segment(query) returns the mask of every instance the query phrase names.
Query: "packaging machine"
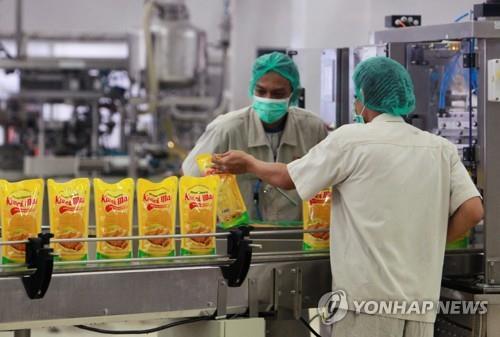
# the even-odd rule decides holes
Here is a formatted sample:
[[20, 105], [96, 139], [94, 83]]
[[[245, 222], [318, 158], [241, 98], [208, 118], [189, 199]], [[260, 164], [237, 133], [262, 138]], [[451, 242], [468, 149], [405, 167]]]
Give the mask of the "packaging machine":
[[183, 158], [213, 118], [227, 110], [228, 102], [225, 95], [231, 20], [228, 0], [221, 0], [224, 10], [221, 14], [221, 36], [216, 43], [208, 44], [206, 32], [191, 23], [188, 8], [184, 1], [153, 0], [143, 2], [143, 30], [114, 35], [51, 35], [29, 34], [23, 31], [22, 0], [18, 0], [16, 8], [16, 33], [0, 36], [0, 82], [9, 84], [0, 90], [0, 166], [1, 173], [13, 180], [36, 176], [78, 176], [89, 172], [93, 175], [121, 176], [125, 174], [135, 177], [178, 173]]

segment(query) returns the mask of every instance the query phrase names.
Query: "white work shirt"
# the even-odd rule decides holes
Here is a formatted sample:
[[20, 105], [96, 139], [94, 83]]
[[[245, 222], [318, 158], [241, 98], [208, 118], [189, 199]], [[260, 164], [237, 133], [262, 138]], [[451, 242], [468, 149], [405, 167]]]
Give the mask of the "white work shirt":
[[[448, 221], [450, 217], [464, 201], [480, 195], [459, 158], [457, 148], [445, 139], [420, 130], [404, 122], [402, 118], [382, 113], [367, 124], [354, 124], [343, 126], [332, 133], [300, 159], [288, 164], [288, 171], [302, 200], [308, 200], [323, 188], [330, 186], [334, 187], [331, 234], [331, 263], [334, 289], [346, 290], [350, 310], [354, 310], [353, 300], [437, 301], [439, 297]], [[436, 313], [430, 312], [425, 315], [404, 315], [398, 318], [434, 323]]]

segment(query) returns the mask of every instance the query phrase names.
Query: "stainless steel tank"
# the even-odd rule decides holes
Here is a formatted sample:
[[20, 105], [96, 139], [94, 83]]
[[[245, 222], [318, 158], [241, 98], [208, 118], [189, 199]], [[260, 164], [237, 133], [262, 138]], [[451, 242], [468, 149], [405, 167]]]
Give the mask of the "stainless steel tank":
[[206, 34], [192, 25], [189, 21], [189, 14], [186, 5], [181, 1], [166, 1], [156, 0], [153, 12], [150, 21], [149, 29], [151, 36], [151, 42], [155, 73], [160, 86], [167, 85], [188, 85], [195, 82], [197, 75], [204, 71], [206, 67]]

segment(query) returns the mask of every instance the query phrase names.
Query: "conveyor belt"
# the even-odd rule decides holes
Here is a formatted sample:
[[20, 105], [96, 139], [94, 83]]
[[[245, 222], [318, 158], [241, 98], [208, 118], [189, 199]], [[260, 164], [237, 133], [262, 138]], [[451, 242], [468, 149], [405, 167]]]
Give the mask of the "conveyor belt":
[[[24, 266], [0, 268], [0, 297], [5, 305], [0, 306], [0, 330], [15, 330], [41, 327], [99, 323], [113, 321], [142, 320], [162, 318], [178, 318], [218, 314], [246, 314], [255, 316], [260, 312], [271, 312], [279, 318], [298, 318], [303, 308], [315, 308], [320, 297], [331, 289], [331, 272], [328, 252], [301, 252], [301, 239], [270, 239], [274, 232], [255, 232], [256, 247], [263, 246], [254, 253], [247, 277], [240, 287], [230, 287], [220, 268], [235, 262], [235, 257], [225, 253], [225, 239], [218, 238], [218, 256], [174, 257], [160, 259], [134, 259], [116, 262], [90, 261], [86, 263], [67, 265], [63, 264], [55, 265], [50, 285], [44, 297], [36, 300], [29, 299], [20, 278], [33, 272]], [[291, 230], [275, 234], [285, 235], [300, 234]]]

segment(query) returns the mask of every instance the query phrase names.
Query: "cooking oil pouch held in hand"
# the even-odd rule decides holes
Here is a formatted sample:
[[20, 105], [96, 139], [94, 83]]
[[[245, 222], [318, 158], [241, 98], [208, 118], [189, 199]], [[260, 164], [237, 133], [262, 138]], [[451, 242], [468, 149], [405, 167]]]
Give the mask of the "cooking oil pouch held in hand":
[[[165, 179], [157, 184], [145, 179], [139, 179], [137, 182], [137, 198], [138, 210], [139, 232], [139, 236], [164, 235], [168, 235], [175, 234], [175, 226], [177, 203], [178, 178], [176, 176]], [[157, 239], [140, 240], [139, 247], [139, 257], [158, 257], [171, 256], [175, 255], [175, 240], [172, 238], [159, 238]]]
[[[13, 183], [1, 181], [1, 193], [2, 233], [3, 241], [19, 241], [26, 240], [30, 237], [36, 237], [41, 231], [43, 201], [44, 189], [44, 181], [41, 179], [32, 179]], [[2, 263], [25, 263], [25, 258], [26, 244], [16, 244], [2, 246]]]
[[[97, 237], [126, 237], [131, 236], [132, 232], [133, 201], [134, 191], [134, 181], [129, 178], [125, 179], [113, 184], [109, 184], [97, 178], [93, 180], [94, 184], [94, 196], [96, 220], [96, 233]], [[97, 245], [97, 259], [113, 259], [130, 258], [132, 255], [132, 242], [129, 240], [111, 240], [109, 241], [100, 241]]]
[[[304, 230], [323, 229], [329, 229], [330, 226], [332, 189], [325, 189], [316, 194], [312, 199], [303, 202], [303, 226]], [[323, 250], [329, 248], [329, 231], [326, 232], [304, 233], [303, 242], [303, 250]]]
[[[50, 229], [56, 239], [88, 238], [88, 228], [90, 193], [90, 182], [88, 178], [78, 178], [62, 183], [58, 183], [51, 179], [47, 181], [49, 201]], [[63, 261], [73, 261], [86, 260], [88, 255], [88, 246], [87, 242], [65, 242], [61, 243], [52, 244], [54, 251], [57, 255], [56, 259]]]
[[[222, 228], [226, 229], [242, 225], [247, 225], [249, 221], [249, 216], [236, 179], [236, 176], [231, 174], [220, 174], [220, 184], [218, 194], [217, 215]], [[199, 154], [196, 158], [200, 172], [204, 175], [207, 176], [214, 174], [212, 167], [212, 154]]]
[[[203, 177], [193, 177], [185, 176], [181, 177], [179, 185], [179, 197], [181, 234], [190, 234], [215, 233], [216, 229], [217, 195], [220, 180], [217, 175]], [[181, 243], [181, 255], [206, 255], [215, 254], [216, 246], [216, 241], [214, 236], [203, 236], [202, 237], [182, 238]]]

